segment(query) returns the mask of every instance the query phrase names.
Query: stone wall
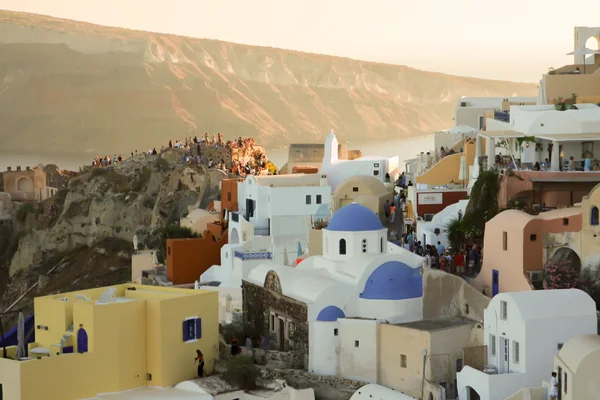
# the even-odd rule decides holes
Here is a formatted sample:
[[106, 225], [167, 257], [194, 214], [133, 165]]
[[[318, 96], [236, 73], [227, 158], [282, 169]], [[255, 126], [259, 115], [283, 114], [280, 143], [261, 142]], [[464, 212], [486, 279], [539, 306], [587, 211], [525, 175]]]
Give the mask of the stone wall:
[[269, 318], [272, 311], [276, 315], [292, 322], [293, 327], [290, 331], [289, 337], [284, 344], [284, 351], [293, 350], [302, 352], [305, 356], [303, 365], [307, 368], [308, 338], [307, 305], [303, 303], [245, 281], [242, 281], [242, 287], [244, 320], [265, 333], [270, 333], [272, 348], [279, 344], [277, 333], [269, 331]]

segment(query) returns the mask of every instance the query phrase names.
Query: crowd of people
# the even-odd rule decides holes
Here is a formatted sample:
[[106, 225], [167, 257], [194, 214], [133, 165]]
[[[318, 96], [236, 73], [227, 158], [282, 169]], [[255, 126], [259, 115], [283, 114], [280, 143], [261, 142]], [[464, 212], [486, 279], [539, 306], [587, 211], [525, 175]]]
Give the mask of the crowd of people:
[[[246, 162], [238, 160], [213, 159], [204, 155], [204, 149], [211, 147], [217, 148], [222, 147], [234, 149], [242, 148], [246, 148], [253, 154], [256, 143], [252, 137], [244, 138], [240, 137], [235, 140], [224, 141], [222, 133], [213, 133], [212, 137], [206, 132], [204, 136], [196, 137], [189, 137], [184, 140], [169, 140], [168, 145], [160, 147], [160, 150], [153, 148], [144, 153], [139, 153], [137, 149], [129, 155], [133, 158], [141, 154], [148, 155], [157, 155], [173, 148], [185, 150], [182, 156], [182, 161], [197, 165], [202, 165], [212, 169], [219, 169], [238, 176], [243, 177], [250, 175], [257, 175], [266, 174], [270, 175], [277, 174], [276, 167], [268, 161], [264, 153], [256, 156], [252, 156], [250, 160]], [[115, 154], [114, 156], [98, 156], [93, 158], [92, 167], [100, 168], [114, 165], [125, 160], [124, 156]]]
[[[438, 241], [436, 245], [422, 245], [421, 241], [417, 240], [416, 229], [417, 220], [410, 225], [405, 224], [406, 199], [408, 186], [412, 186], [412, 182], [408, 181], [406, 176], [403, 172], [394, 184], [398, 188], [398, 192], [394, 197], [393, 202], [385, 201], [384, 210], [387, 223], [392, 225], [390, 229], [389, 240], [395, 244], [409, 251], [424, 257], [428, 268], [437, 269], [450, 273], [462, 276], [474, 276], [480, 269], [482, 258], [482, 250], [477, 244], [469, 245], [459, 249], [447, 248]], [[401, 217], [402, 221], [398, 222]]]

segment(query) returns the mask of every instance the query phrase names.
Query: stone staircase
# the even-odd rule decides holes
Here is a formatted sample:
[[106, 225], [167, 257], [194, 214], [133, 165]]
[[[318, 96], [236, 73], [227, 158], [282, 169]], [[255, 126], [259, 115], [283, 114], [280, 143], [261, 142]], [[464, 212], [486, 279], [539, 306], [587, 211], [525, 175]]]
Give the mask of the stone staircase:
[[54, 354], [59, 353], [63, 353], [64, 348], [70, 347], [74, 347], [74, 333], [73, 326], [71, 323], [61, 338], [59, 343], [51, 345], [51, 353]]

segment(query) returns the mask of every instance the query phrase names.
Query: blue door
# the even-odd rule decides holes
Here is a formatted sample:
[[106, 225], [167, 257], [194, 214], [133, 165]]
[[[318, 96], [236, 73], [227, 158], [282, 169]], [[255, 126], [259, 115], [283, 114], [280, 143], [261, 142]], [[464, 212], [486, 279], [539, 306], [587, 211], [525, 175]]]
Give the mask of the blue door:
[[77, 349], [79, 353], [84, 353], [88, 352], [88, 339], [87, 332], [82, 327], [78, 329], [77, 336]]
[[499, 293], [499, 271], [497, 270], [493, 270], [492, 273], [492, 297], [493, 297]]

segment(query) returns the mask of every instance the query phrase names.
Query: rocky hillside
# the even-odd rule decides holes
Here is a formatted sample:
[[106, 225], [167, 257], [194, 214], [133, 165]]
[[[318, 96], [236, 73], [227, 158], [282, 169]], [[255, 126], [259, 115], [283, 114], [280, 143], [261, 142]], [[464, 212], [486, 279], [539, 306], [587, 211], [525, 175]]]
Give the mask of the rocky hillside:
[[[170, 221], [174, 221], [187, 214], [190, 208], [205, 206], [211, 200], [218, 198], [218, 183], [226, 174], [216, 170], [207, 171], [202, 167], [183, 164], [179, 151], [171, 150], [159, 156], [142, 155], [107, 168], [97, 168], [70, 180], [68, 187], [57, 195], [36, 206], [23, 206], [16, 211], [17, 234], [7, 239], [0, 231], [0, 309], [4, 310], [38, 280], [40, 283], [19, 306], [32, 310], [32, 297], [54, 293], [125, 282], [131, 279], [132, 236], [137, 233], [141, 243], [148, 248], [156, 248], [159, 242], [158, 231]], [[10, 326], [10, 321], [2, 319], [6, 326]]]
[[134, 149], [144, 149], [166, 143], [169, 139], [211, 132], [224, 132], [226, 139], [241, 136], [252, 136], [269, 147], [296, 142], [321, 141], [332, 127], [346, 140], [382, 139], [427, 133], [451, 125], [453, 107], [460, 96], [489, 96], [536, 95], [535, 85], [459, 77], [416, 70], [408, 67], [365, 62], [343, 58], [170, 35], [113, 28], [31, 14], [0, 11], [0, 140], [4, 151], [15, 152], [42, 149], [46, 152], [112, 154], [116, 151], [127, 154]]

